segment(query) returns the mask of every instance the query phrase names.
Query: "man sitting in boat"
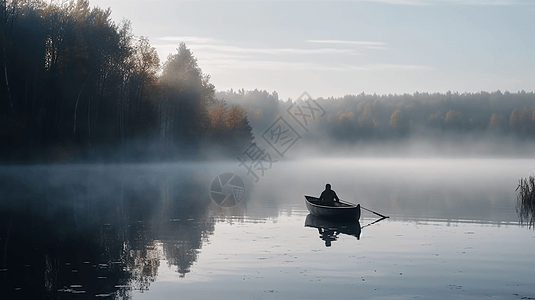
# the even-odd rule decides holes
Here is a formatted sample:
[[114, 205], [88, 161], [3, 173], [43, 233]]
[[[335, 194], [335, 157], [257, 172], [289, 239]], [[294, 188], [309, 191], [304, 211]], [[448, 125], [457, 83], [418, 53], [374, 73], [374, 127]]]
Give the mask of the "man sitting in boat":
[[331, 189], [331, 185], [327, 182], [325, 189], [321, 194], [319, 198], [320, 202], [324, 205], [333, 206], [337, 206], [337, 204], [335, 204], [335, 199], [338, 204], [340, 200], [334, 190]]

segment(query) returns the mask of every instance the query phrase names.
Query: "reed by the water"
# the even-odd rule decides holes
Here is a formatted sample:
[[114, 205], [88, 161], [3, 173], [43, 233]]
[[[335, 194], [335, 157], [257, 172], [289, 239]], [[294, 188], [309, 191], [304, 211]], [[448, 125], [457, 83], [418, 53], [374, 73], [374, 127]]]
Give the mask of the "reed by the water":
[[534, 228], [535, 222], [535, 177], [531, 176], [528, 178], [521, 178], [518, 186], [516, 190], [518, 193], [517, 198], [517, 202], [516, 211], [520, 218], [520, 222], [522, 225], [527, 224], [529, 228]]

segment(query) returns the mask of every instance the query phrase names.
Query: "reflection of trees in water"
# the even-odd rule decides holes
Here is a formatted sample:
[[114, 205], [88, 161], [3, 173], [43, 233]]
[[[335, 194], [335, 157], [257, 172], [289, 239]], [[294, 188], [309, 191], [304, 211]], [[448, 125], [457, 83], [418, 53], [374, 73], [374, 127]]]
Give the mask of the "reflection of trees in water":
[[163, 244], [163, 249], [164, 255], [167, 259], [169, 266], [177, 266], [177, 272], [180, 273], [180, 277], [185, 277], [185, 274], [190, 272], [190, 268], [192, 263], [196, 261], [198, 253], [198, 249], [193, 246], [187, 241], [168, 241]]
[[68, 294], [76, 294], [80, 296], [95, 297], [95, 295], [111, 295], [117, 290], [115, 286], [121, 284], [128, 275], [122, 268], [117, 256], [110, 250], [117, 248], [118, 240], [111, 240], [101, 243], [104, 233], [99, 230], [98, 226], [93, 228], [77, 226], [65, 211], [61, 214], [67, 217], [63, 220], [46, 218], [32, 210], [31, 206], [26, 206], [25, 210], [3, 208], [0, 219], [0, 245], [4, 259], [1, 264], [0, 285], [0, 293], [8, 299], [36, 299], [61, 298]]
[[130, 288], [134, 290], [145, 291], [149, 289], [150, 284], [156, 280], [158, 275], [158, 269], [160, 265], [160, 254], [156, 243], [154, 240], [151, 245], [146, 245], [144, 249], [136, 250], [130, 249], [125, 255], [126, 266], [130, 274]]
[[166, 259], [169, 265], [176, 266], [177, 270], [181, 277], [190, 272], [191, 265], [197, 260], [197, 256], [202, 246], [203, 241], [207, 240], [209, 235], [213, 234], [215, 226], [215, 221], [210, 215], [209, 209], [211, 202], [206, 197], [208, 193], [206, 186], [200, 186], [194, 182], [186, 182], [175, 183], [177, 182], [165, 182], [160, 185], [162, 207], [159, 218], [162, 221], [154, 223], [153, 238], [160, 241], [162, 244], [163, 255]]
[[[10, 298], [56, 299], [75, 293], [79, 298], [111, 297], [123, 299], [129, 299], [133, 290], [145, 291], [157, 278], [161, 258], [165, 257], [170, 265], [176, 266], [182, 278], [190, 271], [202, 245], [214, 231], [215, 221], [210, 215], [206, 187], [193, 180], [141, 182], [127, 183], [108, 174], [98, 174], [103, 178], [82, 170], [76, 170], [77, 178], [54, 186], [38, 186], [30, 180], [0, 174], [0, 261], [0, 293]], [[45, 172], [39, 178], [48, 178], [50, 174]], [[79, 180], [80, 173], [85, 180]]]
[[520, 179], [519, 184], [517, 188], [518, 195], [517, 196], [517, 205], [516, 209], [520, 219], [520, 224], [527, 224], [529, 228], [535, 228], [535, 177], [531, 176], [528, 178], [524, 178]]

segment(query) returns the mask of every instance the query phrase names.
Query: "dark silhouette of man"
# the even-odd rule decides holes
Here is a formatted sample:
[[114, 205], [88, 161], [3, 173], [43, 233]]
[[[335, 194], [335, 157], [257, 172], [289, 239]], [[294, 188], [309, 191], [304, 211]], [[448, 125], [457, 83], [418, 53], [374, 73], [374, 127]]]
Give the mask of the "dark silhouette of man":
[[325, 189], [321, 194], [319, 198], [320, 202], [322, 202], [322, 204], [327, 205], [334, 206], [335, 204], [335, 199], [338, 203], [340, 200], [334, 190], [331, 189], [331, 185], [328, 183], [327, 182]]

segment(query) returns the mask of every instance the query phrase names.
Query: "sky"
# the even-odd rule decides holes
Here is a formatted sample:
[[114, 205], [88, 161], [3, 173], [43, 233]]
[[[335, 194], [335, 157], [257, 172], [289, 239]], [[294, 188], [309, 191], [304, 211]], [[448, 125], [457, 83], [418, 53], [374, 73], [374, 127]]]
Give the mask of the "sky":
[[420, 92], [435, 92], [524, 91], [533, 91], [535, 82], [535, 1], [519, 0], [396, 0], [314, 1], [218, 1], [142, 0], [90, 0], [90, 5], [111, 9], [113, 19], [118, 22], [125, 18], [131, 21], [134, 35], [148, 37], [152, 46], [156, 48], [163, 63], [169, 54], [175, 53], [181, 41], [192, 51], [204, 73], [211, 76], [211, 81], [219, 91], [235, 89], [276, 91], [281, 99], [297, 99], [305, 90], [313, 97], [339, 97], [349, 94], [398, 94]]

